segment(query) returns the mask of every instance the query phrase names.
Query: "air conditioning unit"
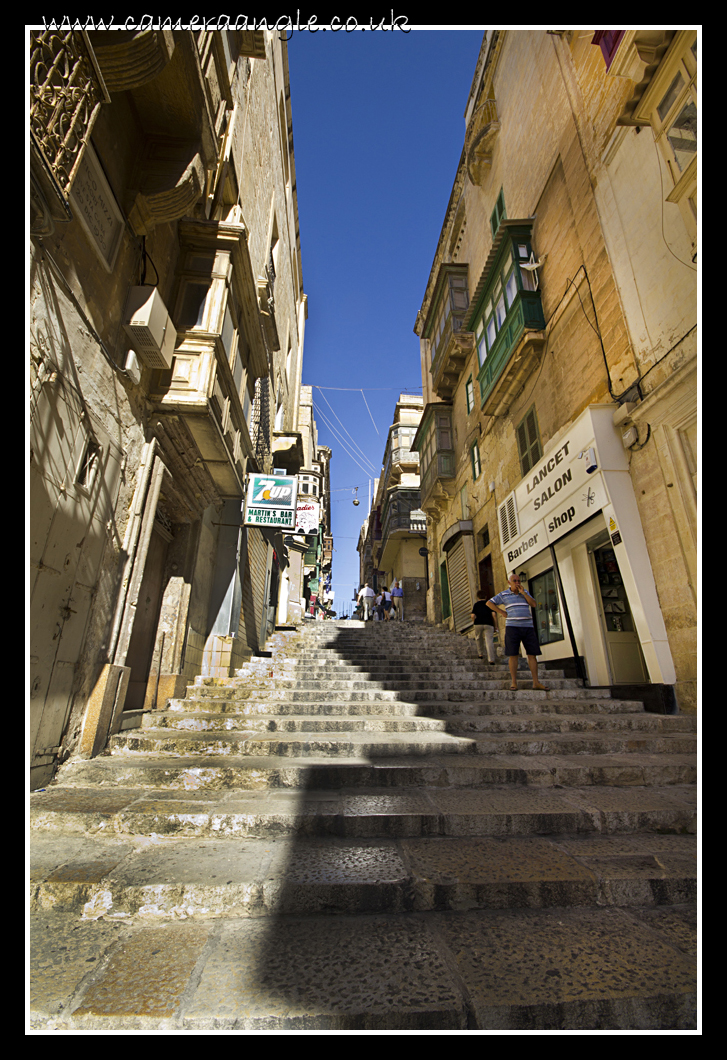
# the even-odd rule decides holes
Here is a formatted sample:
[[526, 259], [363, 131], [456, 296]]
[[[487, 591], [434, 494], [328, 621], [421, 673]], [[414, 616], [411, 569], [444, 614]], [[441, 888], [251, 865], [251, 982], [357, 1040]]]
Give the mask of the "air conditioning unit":
[[131, 287], [127, 300], [123, 319], [124, 327], [136, 351], [147, 366], [162, 369], [170, 369], [177, 338], [177, 333], [167, 309], [156, 287], [146, 286]]

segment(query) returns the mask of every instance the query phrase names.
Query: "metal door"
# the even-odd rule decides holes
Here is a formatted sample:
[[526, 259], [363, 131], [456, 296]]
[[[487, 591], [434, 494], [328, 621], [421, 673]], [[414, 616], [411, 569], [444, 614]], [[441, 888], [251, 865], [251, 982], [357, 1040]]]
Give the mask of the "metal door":
[[455, 628], [458, 631], [471, 624], [472, 602], [471, 589], [468, 576], [464, 541], [460, 538], [450, 550], [447, 555], [447, 561], [449, 589]]

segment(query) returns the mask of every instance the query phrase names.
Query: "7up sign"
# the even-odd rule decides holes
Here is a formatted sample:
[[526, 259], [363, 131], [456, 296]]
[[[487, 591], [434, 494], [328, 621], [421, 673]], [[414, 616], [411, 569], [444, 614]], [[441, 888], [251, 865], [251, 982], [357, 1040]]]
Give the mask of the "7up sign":
[[245, 525], [294, 528], [296, 521], [297, 479], [293, 477], [282, 477], [273, 475], [251, 474], [249, 478], [244, 521]]

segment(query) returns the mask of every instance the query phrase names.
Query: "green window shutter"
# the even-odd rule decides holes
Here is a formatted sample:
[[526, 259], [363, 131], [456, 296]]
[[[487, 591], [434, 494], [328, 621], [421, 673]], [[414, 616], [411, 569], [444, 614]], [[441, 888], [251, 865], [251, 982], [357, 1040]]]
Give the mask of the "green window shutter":
[[540, 458], [542, 454], [536, 415], [534, 405], [518, 426], [516, 433], [523, 476], [527, 473]]
[[494, 209], [490, 219], [491, 229], [493, 238], [495, 237], [502, 219], [506, 217], [504, 198], [504, 191], [501, 189]]
[[451, 609], [448, 582], [446, 563], [440, 565], [440, 578], [441, 586], [442, 608], [442, 618], [444, 619], [449, 617], [451, 613]]

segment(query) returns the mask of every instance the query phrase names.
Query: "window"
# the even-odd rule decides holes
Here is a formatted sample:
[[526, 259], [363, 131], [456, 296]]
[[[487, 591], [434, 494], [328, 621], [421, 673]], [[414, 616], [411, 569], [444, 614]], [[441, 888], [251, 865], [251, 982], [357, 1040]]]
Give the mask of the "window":
[[458, 266], [456, 272], [447, 269], [443, 274], [442, 281], [438, 282], [434, 297], [437, 301], [431, 324], [425, 329], [424, 336], [430, 340], [432, 363], [436, 360], [440, 343], [448, 322], [452, 317], [452, 331], [460, 331], [469, 303], [469, 293], [466, 267]]
[[479, 450], [477, 443], [472, 446], [471, 453], [471, 460], [474, 480], [478, 478], [481, 472], [481, 466]]
[[624, 30], [599, 30], [594, 33], [592, 40], [592, 44], [599, 46], [603, 54], [607, 70], [609, 69], [619, 45], [624, 35]]
[[540, 458], [542, 453], [535, 409], [533, 405], [516, 429], [518, 448], [522, 472], [524, 477]]
[[554, 571], [551, 569], [529, 580], [528, 591], [538, 605], [535, 612], [535, 619], [540, 645], [564, 640], [563, 626], [559, 604], [559, 599], [555, 580]]
[[697, 190], [697, 31], [678, 31], [634, 114], [635, 118], [651, 125], [655, 139], [668, 170], [664, 190], [666, 201], [678, 205], [694, 248], [696, 248]]
[[466, 384], [466, 405], [468, 414], [474, 409], [474, 386], [472, 377], [470, 377]]
[[89, 439], [84, 450], [82, 458], [78, 468], [76, 479], [76, 483], [86, 491], [90, 491], [94, 483], [100, 461], [101, 451], [100, 445], [93, 439]]
[[482, 367], [494, 346], [520, 291], [535, 291], [536, 283], [531, 272], [521, 266], [529, 261], [532, 247], [529, 241], [518, 241], [508, 247], [504, 257], [498, 265], [491, 281], [493, 288], [487, 297], [474, 329], [480, 367]]
[[501, 189], [494, 209], [490, 219], [491, 228], [493, 239], [496, 235], [501, 221], [506, 216], [503, 190]]
[[467, 492], [467, 483], [460, 489], [460, 498], [461, 520], [469, 520], [469, 510]]

